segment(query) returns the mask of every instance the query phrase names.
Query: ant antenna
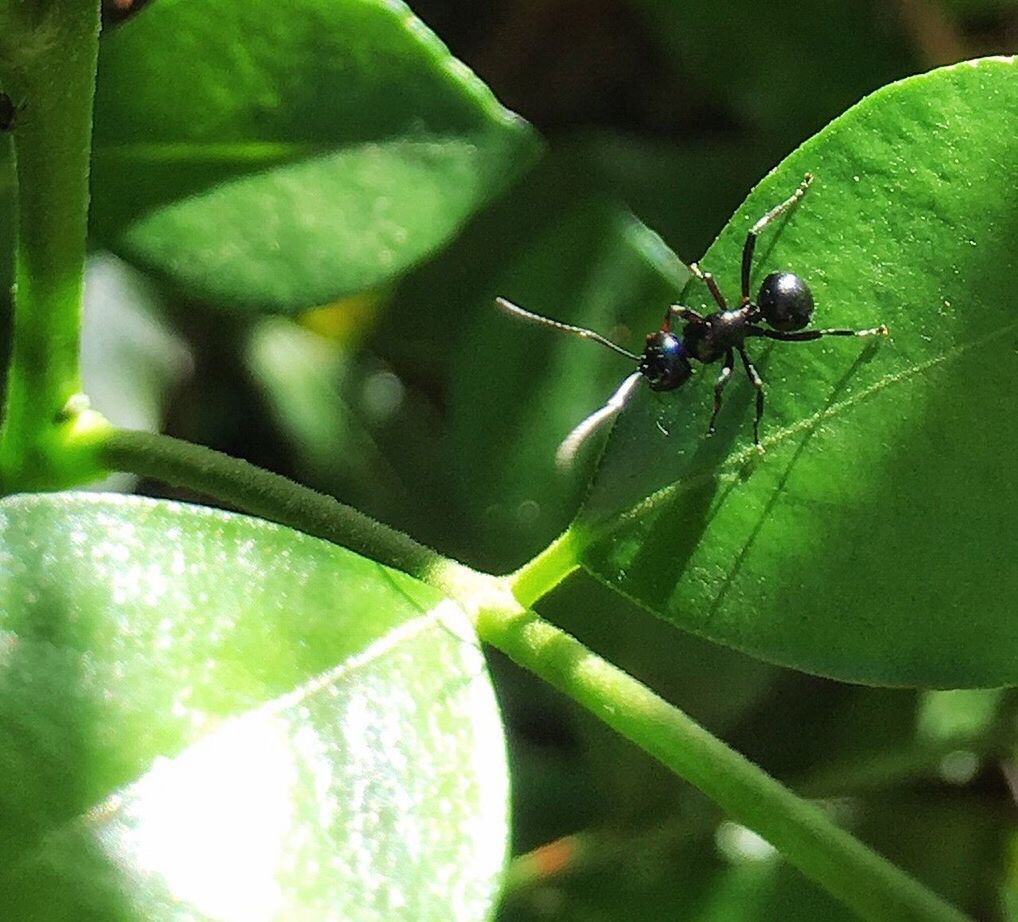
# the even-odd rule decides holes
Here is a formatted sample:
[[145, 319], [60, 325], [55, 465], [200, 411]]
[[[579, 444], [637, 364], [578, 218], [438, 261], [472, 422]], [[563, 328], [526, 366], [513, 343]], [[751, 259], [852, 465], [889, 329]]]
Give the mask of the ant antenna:
[[505, 312], [530, 322], [542, 325], [574, 335], [580, 338], [592, 340], [636, 362], [641, 361], [640, 357], [632, 353], [597, 333], [591, 330], [584, 328], [562, 323], [531, 312], [501, 297], [497, 297], [495, 301], [497, 306]]
[[556, 452], [556, 463], [560, 469], [568, 469], [573, 463], [579, 451], [591, 435], [606, 422], [612, 419], [623, 410], [643, 375], [643, 371], [637, 371], [628, 376], [611, 396], [605, 405], [590, 415], [577, 425], [562, 442]]

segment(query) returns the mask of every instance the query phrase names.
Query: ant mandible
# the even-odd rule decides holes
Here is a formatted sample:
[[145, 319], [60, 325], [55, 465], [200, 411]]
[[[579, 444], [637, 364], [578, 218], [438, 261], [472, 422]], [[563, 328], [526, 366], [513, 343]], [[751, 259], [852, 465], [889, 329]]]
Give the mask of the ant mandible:
[[[805, 280], [789, 272], [773, 272], [764, 279], [755, 302], [750, 297], [751, 268], [757, 238], [764, 229], [801, 200], [814, 177], [808, 172], [794, 193], [759, 219], [749, 230], [743, 249], [741, 271], [742, 292], [740, 306], [731, 310], [712, 275], [693, 263], [689, 267], [693, 275], [705, 284], [720, 310], [705, 316], [679, 304], [667, 308], [660, 330], [647, 336], [643, 354], [638, 356], [591, 330], [561, 323], [526, 310], [500, 297], [495, 302], [503, 310], [519, 318], [600, 343], [638, 363], [638, 370], [627, 377], [605, 405], [582, 421], [561, 443], [556, 456], [559, 465], [567, 467], [590, 435], [624, 408], [642, 377], [654, 391], [670, 391], [682, 386], [692, 375], [691, 359], [708, 364], [724, 359], [722, 368], [714, 386], [714, 402], [707, 433], [713, 435], [724, 389], [733, 373], [736, 352], [756, 393], [756, 412], [753, 425], [754, 443], [760, 451], [759, 427], [764, 408], [764, 383], [744, 348], [747, 337], [759, 337], [786, 342], [807, 342], [826, 336], [862, 336], [885, 335], [889, 332], [884, 324], [867, 330], [833, 329], [805, 330], [813, 315], [815, 301]], [[683, 322], [681, 336], [670, 329], [674, 317]]]

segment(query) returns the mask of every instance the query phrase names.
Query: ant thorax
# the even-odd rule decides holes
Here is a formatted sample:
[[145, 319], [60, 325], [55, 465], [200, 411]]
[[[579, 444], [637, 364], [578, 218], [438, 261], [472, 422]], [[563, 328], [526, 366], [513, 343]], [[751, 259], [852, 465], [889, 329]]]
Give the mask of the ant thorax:
[[702, 363], [710, 364], [723, 357], [730, 349], [738, 347], [744, 342], [751, 316], [755, 309], [752, 304], [736, 310], [719, 311], [709, 315], [701, 320], [691, 320], [684, 325], [683, 334], [683, 341], [689, 354]]

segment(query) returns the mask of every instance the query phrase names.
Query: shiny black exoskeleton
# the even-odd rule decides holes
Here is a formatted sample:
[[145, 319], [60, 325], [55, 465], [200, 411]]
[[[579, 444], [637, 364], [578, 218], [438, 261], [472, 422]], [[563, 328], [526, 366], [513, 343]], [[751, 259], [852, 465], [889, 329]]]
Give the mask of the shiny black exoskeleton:
[[687, 350], [684, 342], [670, 332], [662, 330], [647, 337], [644, 351], [640, 359], [639, 370], [648, 381], [651, 389], [659, 391], [671, 390], [680, 386], [692, 376], [692, 368], [687, 357]]
[[[774, 336], [775, 331], [785, 333], [801, 330], [810, 322], [814, 308], [812, 294], [807, 284], [799, 277], [787, 272], [769, 274], [761, 287], [756, 303], [751, 302], [746, 295], [739, 309], [729, 310], [712, 277], [692, 264], [693, 273], [708, 285], [722, 309], [705, 317], [681, 306], [670, 307], [662, 330], [648, 336], [641, 368], [648, 378], [652, 390], [669, 390], [682, 384], [691, 374], [689, 357], [707, 365], [724, 357], [729, 361], [732, 350], [741, 350], [747, 337], [785, 338]], [[670, 321], [674, 315], [685, 321], [681, 341], [670, 331]], [[837, 331], [816, 331], [807, 337], [794, 337], [800, 339], [833, 334]], [[758, 325], [765, 321], [773, 330], [767, 330]], [[851, 335], [859, 335], [852, 331], [844, 331]]]
[[[827, 336], [858, 336], [885, 335], [888, 329], [883, 325], [867, 330], [834, 329], [806, 330], [814, 311], [814, 300], [806, 281], [790, 272], [773, 272], [764, 279], [754, 303], [750, 296], [751, 269], [756, 240], [763, 229], [801, 200], [813, 178], [808, 173], [795, 193], [767, 213], [750, 228], [743, 248], [741, 271], [741, 300], [738, 308], [730, 309], [714, 278], [694, 263], [689, 266], [694, 276], [706, 284], [719, 310], [706, 316], [678, 304], [669, 307], [659, 330], [647, 336], [643, 353], [637, 356], [591, 330], [560, 323], [532, 313], [503, 299], [497, 299], [498, 306], [516, 316], [594, 340], [638, 362], [638, 371], [626, 379], [606, 405], [579, 424], [561, 445], [559, 459], [568, 463], [582, 444], [595, 429], [620, 412], [631, 395], [638, 378], [643, 376], [654, 391], [671, 391], [683, 385], [692, 375], [692, 361], [709, 364], [723, 359], [723, 366], [715, 383], [713, 408], [708, 431], [713, 434], [723, 391], [733, 372], [736, 352], [756, 393], [756, 413], [754, 421], [754, 443], [760, 448], [759, 426], [764, 406], [764, 384], [744, 347], [747, 338], [761, 338], [789, 342], [804, 342]], [[681, 334], [671, 330], [675, 318], [682, 322]]]
[[[808, 175], [793, 195], [766, 214], [748, 232], [742, 255], [742, 295], [739, 307], [731, 310], [711, 274], [703, 272], [694, 262], [690, 267], [694, 275], [706, 284], [720, 310], [705, 316], [683, 306], [670, 306], [660, 330], [648, 336], [639, 367], [652, 389], [662, 391], [676, 389], [692, 376], [691, 359], [706, 365], [724, 359], [722, 370], [715, 384], [714, 404], [708, 431], [713, 432], [724, 388], [731, 376], [737, 352], [756, 393], [756, 416], [754, 422], [754, 441], [759, 446], [759, 426], [764, 404], [764, 392], [762, 380], [745, 350], [745, 339], [754, 337], [793, 342], [809, 341], [825, 336], [860, 336], [886, 334], [887, 330], [882, 326], [867, 330], [831, 329], [804, 331], [814, 313], [814, 300], [808, 285], [803, 279], [789, 272], [773, 272], [764, 279], [755, 302], [750, 299], [750, 278], [756, 239], [761, 230], [800, 200], [813, 179]], [[674, 317], [684, 321], [680, 337], [670, 327]]]

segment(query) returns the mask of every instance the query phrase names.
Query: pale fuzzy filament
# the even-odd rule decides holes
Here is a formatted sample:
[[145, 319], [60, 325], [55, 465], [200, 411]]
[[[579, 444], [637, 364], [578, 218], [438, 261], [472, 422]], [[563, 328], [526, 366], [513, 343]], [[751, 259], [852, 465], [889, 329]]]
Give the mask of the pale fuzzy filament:
[[556, 464], [563, 469], [569, 468], [573, 463], [577, 454], [589, 437], [605, 423], [619, 414], [625, 406], [643, 376], [642, 372], [637, 371], [627, 377], [604, 405], [579, 423], [561, 443], [556, 453]]

